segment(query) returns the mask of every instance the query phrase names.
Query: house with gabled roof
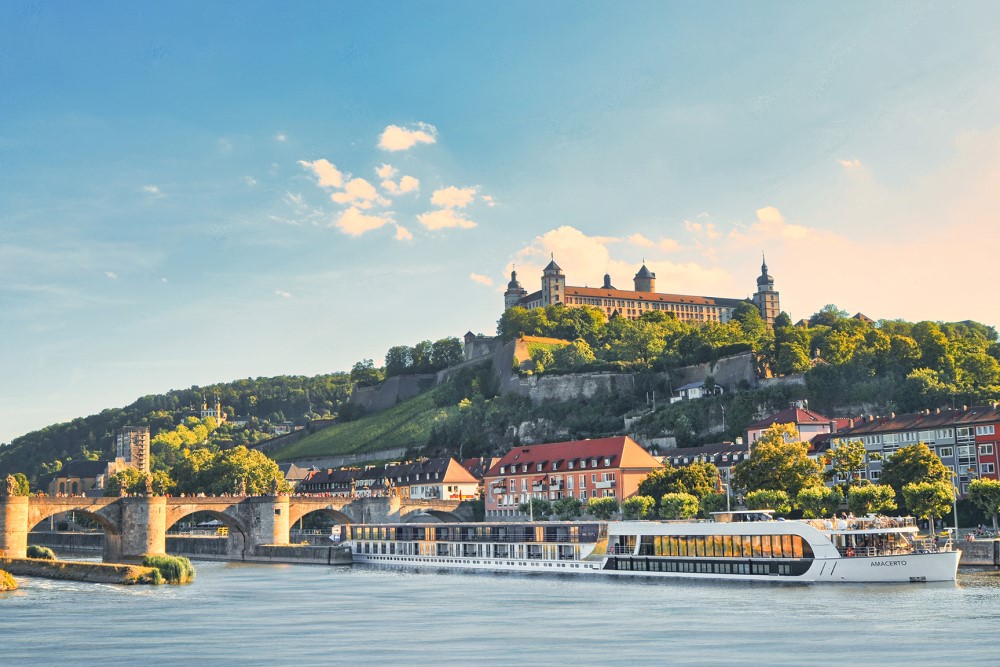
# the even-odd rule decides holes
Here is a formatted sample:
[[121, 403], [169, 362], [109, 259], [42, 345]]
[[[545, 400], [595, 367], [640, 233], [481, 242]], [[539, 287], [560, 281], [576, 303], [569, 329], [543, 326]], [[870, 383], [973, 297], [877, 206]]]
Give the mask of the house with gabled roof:
[[484, 474], [484, 492], [486, 517], [520, 519], [525, 517], [518, 509], [519, 504], [533, 498], [553, 501], [565, 498], [576, 498], [585, 503], [593, 497], [614, 497], [619, 503], [637, 492], [639, 484], [651, 471], [663, 467], [662, 463], [627, 436], [514, 447]]

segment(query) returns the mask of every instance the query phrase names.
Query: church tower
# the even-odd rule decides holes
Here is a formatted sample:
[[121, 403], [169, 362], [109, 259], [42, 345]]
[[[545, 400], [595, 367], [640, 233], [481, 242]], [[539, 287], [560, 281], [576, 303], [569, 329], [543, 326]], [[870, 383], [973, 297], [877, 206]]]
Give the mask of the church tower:
[[762, 254], [762, 261], [761, 274], [757, 279], [757, 291], [754, 295], [752, 300], [760, 312], [762, 318], [768, 325], [773, 327], [776, 318], [780, 312], [779, 294], [774, 288], [774, 280], [772, 276], [768, 274], [768, 268], [765, 260]]
[[511, 271], [511, 279], [504, 294], [505, 305], [505, 309], [509, 309], [517, 304], [523, 297], [527, 295], [527, 291], [522, 286], [517, 279], [516, 269]]
[[646, 292], [650, 293], [655, 292], [655, 273], [651, 272], [644, 263], [634, 278], [634, 287], [636, 292]]
[[564, 303], [565, 291], [565, 276], [561, 268], [555, 263], [553, 254], [551, 262], [544, 268], [541, 283], [541, 288], [542, 305], [547, 306], [559, 303]]

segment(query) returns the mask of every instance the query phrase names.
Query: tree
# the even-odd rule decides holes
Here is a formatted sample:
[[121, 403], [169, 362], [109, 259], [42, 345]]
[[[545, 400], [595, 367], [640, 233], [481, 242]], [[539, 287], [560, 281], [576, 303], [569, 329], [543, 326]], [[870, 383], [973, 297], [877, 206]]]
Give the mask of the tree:
[[621, 507], [624, 520], [636, 520], [646, 518], [656, 505], [655, 499], [651, 497], [643, 495], [635, 495], [623, 500]]
[[834, 514], [843, 501], [843, 496], [838, 489], [832, 489], [822, 486], [814, 486], [801, 489], [795, 499], [795, 504], [803, 513], [803, 517], [807, 519], [828, 517]]
[[452, 337], [447, 337], [434, 342], [432, 346], [431, 355], [431, 362], [432, 366], [435, 370], [439, 370], [459, 364], [464, 360], [464, 351], [462, 343], [456, 338]]
[[848, 507], [855, 516], [866, 516], [872, 514], [879, 514], [896, 509], [895, 492], [893, 488], [887, 485], [868, 484], [854, 487], [847, 498]]
[[930, 535], [935, 535], [934, 519], [945, 515], [951, 510], [954, 497], [954, 488], [948, 481], [910, 483], [903, 487], [903, 493], [907, 507], [919, 518], [925, 518], [929, 520]]
[[553, 514], [553, 510], [552, 503], [546, 498], [531, 498], [531, 500], [519, 503], [518, 508], [519, 512], [532, 518], [532, 520], [545, 520]]
[[[903, 490], [906, 485], [913, 483], [936, 482], [950, 482], [952, 475], [952, 471], [942, 463], [939, 458], [924, 442], [899, 448], [891, 457], [885, 460], [882, 466], [880, 482], [890, 486], [894, 489], [897, 495], [897, 503], [904, 499]], [[907, 507], [913, 510], [907, 502]]]
[[761, 489], [747, 493], [744, 500], [746, 507], [750, 510], [757, 510], [770, 509], [780, 516], [791, 512], [791, 505], [789, 495], [783, 490]]
[[690, 494], [700, 498], [715, 491], [719, 473], [718, 469], [711, 463], [697, 461], [689, 465], [675, 468], [668, 464], [662, 468], [654, 470], [639, 483], [638, 494], [655, 498], [660, 498], [669, 493], [681, 493]]
[[588, 503], [588, 513], [600, 520], [609, 520], [613, 515], [619, 511], [619, 505], [615, 497], [605, 497], [591, 498]]
[[828, 474], [831, 479], [837, 477], [846, 477], [845, 493], [849, 496], [853, 481], [860, 478], [860, 473], [865, 470], [867, 455], [863, 442], [859, 440], [853, 440], [835, 447], [829, 454], [831, 468]]
[[563, 370], [572, 371], [595, 361], [595, 356], [590, 346], [583, 339], [578, 339], [570, 344], [559, 348], [552, 353], [553, 363], [553, 367]]
[[386, 377], [390, 377], [404, 374], [408, 372], [412, 364], [411, 353], [411, 348], [404, 345], [390, 347], [385, 356], [385, 373]]
[[992, 520], [994, 531], [998, 530], [998, 514], [1000, 514], [1000, 481], [984, 478], [973, 480], [969, 485], [968, 494], [972, 503], [981, 508]]
[[699, 502], [700, 513], [703, 517], [708, 518], [712, 513], [725, 511], [730, 503], [727, 500], [727, 494], [723, 493], [710, 493], [702, 497]]
[[699, 508], [699, 502], [698, 498], [691, 494], [685, 493], [668, 493], [661, 497], [659, 505], [659, 517], [666, 519], [688, 519], [697, 515]]
[[765, 489], [785, 491], [787, 497], [796, 497], [801, 489], [822, 484], [818, 464], [808, 457], [808, 444], [801, 442], [790, 442], [796, 432], [793, 424], [775, 424], [766, 430], [756, 442], [752, 443], [750, 458], [734, 466], [734, 481], [737, 487], [750, 491]]
[[571, 520], [579, 517], [582, 513], [582, 504], [581, 500], [571, 497], [566, 497], [553, 502], [552, 507], [553, 512], [560, 520], [565, 521]]
[[383, 379], [383, 372], [379, 369], [375, 368], [372, 359], [365, 359], [354, 364], [350, 373], [350, 379], [360, 387], [374, 386], [379, 384]]
[[104, 490], [104, 496], [111, 497], [127, 494], [129, 495], [134, 494], [144, 495], [146, 490], [146, 477], [144, 473], [136, 468], [128, 467], [110, 476], [105, 483]]
[[276, 462], [257, 450], [249, 450], [244, 445], [219, 453], [211, 467], [212, 478], [209, 491], [218, 495], [229, 493], [237, 495], [264, 495], [271, 494], [277, 484], [278, 493], [286, 493], [291, 490]]

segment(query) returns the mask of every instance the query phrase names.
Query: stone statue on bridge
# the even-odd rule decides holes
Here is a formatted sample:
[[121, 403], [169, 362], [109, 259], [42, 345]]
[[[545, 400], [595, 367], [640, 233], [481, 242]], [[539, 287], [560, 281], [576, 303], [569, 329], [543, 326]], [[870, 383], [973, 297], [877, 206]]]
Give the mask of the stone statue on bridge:
[[8, 497], [13, 497], [20, 494], [20, 486], [17, 479], [12, 475], [8, 474], [6, 477], [6, 490], [5, 495]]
[[146, 496], [150, 497], [154, 495], [153, 483], [153, 479], [151, 474], [147, 473], [145, 476], [145, 488]]

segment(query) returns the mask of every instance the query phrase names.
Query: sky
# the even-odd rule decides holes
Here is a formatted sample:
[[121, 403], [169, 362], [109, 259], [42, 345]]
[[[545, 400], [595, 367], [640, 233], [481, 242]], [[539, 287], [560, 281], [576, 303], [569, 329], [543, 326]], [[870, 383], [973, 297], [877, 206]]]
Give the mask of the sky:
[[795, 321], [831, 304], [878, 319], [1000, 322], [994, 255], [1000, 247], [1000, 6], [991, 2], [548, 2], [59, 3], [7, 0], [0, 13], [0, 443], [46, 425], [129, 404], [142, 395], [248, 377], [347, 371], [361, 358], [381, 362], [390, 346], [495, 330], [512, 266], [529, 292], [539, 288], [541, 269], [553, 255], [572, 285], [599, 285], [606, 270], [625, 289], [643, 262], [656, 273], [660, 292], [744, 298], [753, 292], [764, 252], [784, 309]]

